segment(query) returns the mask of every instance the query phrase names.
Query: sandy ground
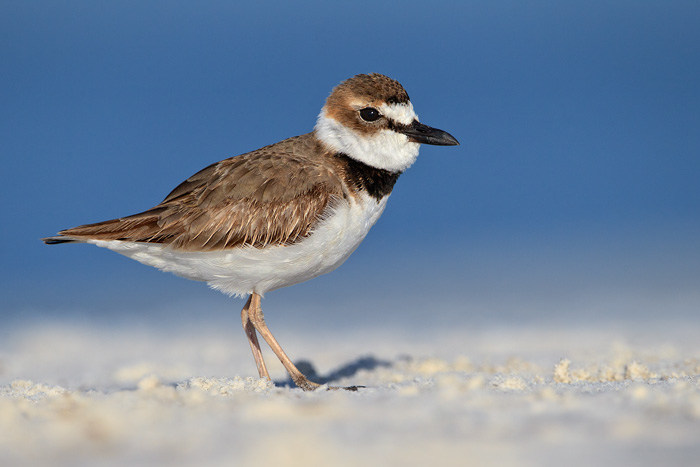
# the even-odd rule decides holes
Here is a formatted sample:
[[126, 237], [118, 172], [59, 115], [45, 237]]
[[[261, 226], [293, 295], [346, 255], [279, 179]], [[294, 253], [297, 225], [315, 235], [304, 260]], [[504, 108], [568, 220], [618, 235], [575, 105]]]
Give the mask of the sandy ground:
[[278, 337], [292, 357], [308, 356], [319, 378], [335, 385], [366, 385], [358, 392], [319, 390], [309, 394], [289, 386], [282, 368], [272, 355], [266, 354], [276, 385], [254, 378], [254, 365], [241, 330], [187, 326], [168, 329], [46, 324], [42, 326], [18, 326], [0, 345], [0, 465], [177, 465], [340, 465], [696, 465], [700, 455], [700, 345], [697, 326], [562, 326], [497, 327], [477, 329], [437, 329], [411, 333], [332, 329], [309, 340], [302, 330], [280, 330]]

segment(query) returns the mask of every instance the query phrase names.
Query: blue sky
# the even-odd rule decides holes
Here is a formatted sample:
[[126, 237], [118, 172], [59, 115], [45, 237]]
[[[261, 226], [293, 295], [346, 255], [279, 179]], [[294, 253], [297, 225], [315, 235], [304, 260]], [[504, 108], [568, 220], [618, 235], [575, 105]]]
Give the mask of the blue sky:
[[155, 205], [181, 181], [208, 164], [312, 129], [317, 113], [334, 84], [357, 73], [381, 72], [401, 81], [423, 122], [451, 132], [462, 144], [457, 148], [423, 147], [418, 161], [399, 181], [383, 217], [348, 263], [331, 275], [267, 297], [279, 309], [289, 302], [317, 298], [319, 310], [336, 302], [363, 303], [375, 297], [388, 307], [398, 295], [417, 308], [444, 300], [488, 309], [489, 297], [511, 296], [526, 320], [532, 305], [561, 296], [562, 307], [582, 290], [591, 295], [620, 289], [642, 291], [652, 297], [682, 295], [700, 285], [700, 8], [698, 1], [486, 2], [278, 2], [37, 2], [0, 3], [0, 137], [4, 164], [1, 292], [2, 314], [21, 320], [79, 310], [90, 316], [113, 311], [163, 309], [197, 302], [221, 310], [240, 305], [199, 285], [168, 276], [95, 247], [69, 245], [48, 248], [37, 239], [63, 228], [135, 213]]

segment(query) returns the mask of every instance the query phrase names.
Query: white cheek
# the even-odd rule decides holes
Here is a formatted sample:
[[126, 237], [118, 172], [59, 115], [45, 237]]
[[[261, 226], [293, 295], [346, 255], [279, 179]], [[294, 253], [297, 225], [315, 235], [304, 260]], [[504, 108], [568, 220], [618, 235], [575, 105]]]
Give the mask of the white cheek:
[[383, 130], [372, 136], [361, 135], [342, 125], [334, 119], [326, 116], [324, 108], [319, 115], [315, 129], [317, 137], [330, 148], [335, 151], [344, 153], [351, 157], [372, 167], [387, 170], [391, 172], [402, 172], [409, 168], [415, 161], [418, 155], [420, 144], [409, 141], [408, 137], [390, 130]]

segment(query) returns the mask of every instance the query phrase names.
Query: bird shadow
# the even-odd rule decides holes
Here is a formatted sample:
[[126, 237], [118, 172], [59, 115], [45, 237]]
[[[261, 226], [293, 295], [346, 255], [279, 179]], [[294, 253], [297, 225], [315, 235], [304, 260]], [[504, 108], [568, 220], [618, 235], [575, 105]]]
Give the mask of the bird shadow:
[[[363, 370], [373, 370], [377, 368], [385, 368], [391, 366], [391, 362], [387, 360], [381, 360], [371, 355], [357, 358], [356, 360], [347, 363], [325, 375], [319, 375], [312, 362], [305, 360], [300, 360], [294, 363], [300, 371], [310, 380], [322, 384], [329, 384], [340, 379], [351, 377]], [[297, 387], [290, 377], [285, 380], [279, 381], [275, 381], [274, 384], [279, 387]]]
[[[300, 360], [294, 363], [297, 367], [309, 380], [323, 385], [327, 384], [331, 385], [335, 381], [353, 376], [362, 370], [373, 370], [377, 368], [386, 368], [392, 366], [391, 362], [387, 360], [381, 360], [371, 355], [360, 357], [341, 366], [325, 375], [319, 375], [311, 361], [307, 360]], [[139, 390], [138, 385], [130, 385], [126, 386], [117, 386], [111, 387], [106, 391], [121, 391], [134, 392]], [[296, 388], [297, 386], [290, 377], [284, 380], [274, 381], [275, 386], [287, 388]], [[160, 384], [174, 388], [178, 388], [183, 381], [165, 381]], [[365, 386], [358, 385], [344, 388], [353, 391]], [[98, 389], [91, 387], [83, 387], [82, 390], [86, 391]]]

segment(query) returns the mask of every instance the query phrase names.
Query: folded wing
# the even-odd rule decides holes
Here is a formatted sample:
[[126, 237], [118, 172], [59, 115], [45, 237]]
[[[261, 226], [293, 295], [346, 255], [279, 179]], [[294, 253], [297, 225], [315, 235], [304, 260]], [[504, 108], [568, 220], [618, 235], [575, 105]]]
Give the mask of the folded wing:
[[165, 244], [177, 249], [202, 251], [221, 250], [247, 245], [253, 247], [292, 244], [308, 236], [327, 210], [344, 196], [337, 177], [330, 169], [307, 158], [310, 135], [303, 135], [239, 156], [213, 164], [194, 175], [178, 186], [158, 205], [142, 213], [98, 223], [85, 225], [61, 231], [58, 236], [45, 238], [46, 243], [82, 242], [90, 240], [114, 240]]

